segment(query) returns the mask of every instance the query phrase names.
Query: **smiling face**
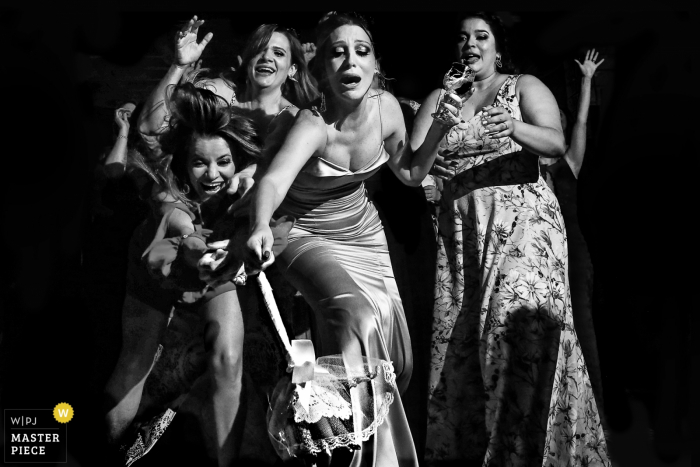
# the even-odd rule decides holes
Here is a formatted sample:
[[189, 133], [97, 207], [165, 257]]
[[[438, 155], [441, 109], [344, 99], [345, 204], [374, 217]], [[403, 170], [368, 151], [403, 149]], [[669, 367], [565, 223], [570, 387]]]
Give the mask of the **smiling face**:
[[281, 87], [287, 78], [293, 66], [290, 42], [286, 36], [279, 32], [273, 32], [268, 44], [250, 60], [248, 67], [248, 74], [249, 82], [260, 88]]
[[480, 18], [467, 18], [460, 23], [457, 47], [457, 54], [460, 59], [465, 59], [470, 68], [475, 72], [478, 77], [484, 77], [490, 75], [495, 69], [495, 63], [498, 52], [495, 37], [488, 23]]
[[235, 165], [229, 144], [222, 138], [217, 136], [211, 137], [196, 137], [191, 147], [188, 159], [187, 169], [190, 183], [197, 197], [198, 202], [203, 203], [226, 187], [229, 181], [235, 173]]
[[370, 37], [361, 27], [354, 25], [344, 25], [335, 29], [330, 35], [328, 41], [329, 52], [326, 56], [325, 70], [331, 87], [335, 94], [344, 99], [354, 100], [362, 99], [372, 84], [376, 67], [376, 61]]

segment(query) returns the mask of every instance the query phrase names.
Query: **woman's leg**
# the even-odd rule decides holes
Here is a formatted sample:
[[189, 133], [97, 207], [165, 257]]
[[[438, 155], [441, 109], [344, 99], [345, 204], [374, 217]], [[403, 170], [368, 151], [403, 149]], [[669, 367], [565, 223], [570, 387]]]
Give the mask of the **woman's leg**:
[[[210, 382], [210, 404], [207, 404], [207, 410], [211, 410], [206, 419], [213, 420], [217, 457], [219, 466], [228, 466], [237, 456], [242, 433], [235, 433], [233, 427], [239, 411], [242, 388], [242, 370], [244, 329], [241, 309], [236, 290], [231, 290], [215, 297], [203, 305], [203, 311], [206, 322], [204, 336], [208, 357], [208, 366]], [[244, 411], [240, 414], [244, 417]]]
[[122, 313], [122, 347], [117, 364], [105, 388], [107, 409], [106, 421], [108, 432], [108, 443], [116, 444], [134, 419], [140, 403], [145, 381], [152, 369], [161, 336], [167, 326], [168, 316], [141, 302], [135, 298], [127, 294], [124, 303]]
[[[373, 252], [366, 257], [355, 251], [346, 252], [317, 246], [295, 257], [291, 248], [278, 259], [286, 277], [304, 296], [315, 312], [314, 346], [317, 356], [341, 354], [348, 373], [364, 373], [362, 357], [366, 356], [393, 362], [397, 377], [397, 390], [394, 394], [394, 401], [385, 422], [377, 430], [376, 435], [362, 445], [362, 449], [351, 453], [342, 449], [333, 450], [331, 465], [417, 466], [415, 450], [399, 393], [407, 386], [412, 369], [412, 361], [410, 341], [401, 309], [392, 309], [391, 296], [395, 287], [388, 286], [384, 264], [377, 260], [379, 252]], [[362, 405], [354, 398], [353, 405], [357, 409]], [[319, 465], [329, 460], [320, 455]], [[295, 258], [291, 266], [286, 262], [289, 257]], [[351, 397], [358, 392], [355, 387], [351, 392]]]

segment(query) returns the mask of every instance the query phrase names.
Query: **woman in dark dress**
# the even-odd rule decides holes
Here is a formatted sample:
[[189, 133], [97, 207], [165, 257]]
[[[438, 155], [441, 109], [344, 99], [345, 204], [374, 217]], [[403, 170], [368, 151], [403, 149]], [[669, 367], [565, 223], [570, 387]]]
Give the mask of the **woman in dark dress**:
[[142, 165], [156, 182], [152, 204], [152, 213], [135, 231], [130, 245], [126, 296], [123, 308], [123, 344], [117, 365], [106, 387], [109, 404], [107, 419], [110, 440], [117, 442], [133, 419], [138, 408], [144, 383], [157, 357], [158, 347], [174, 306], [201, 307], [206, 323], [205, 338], [211, 379], [211, 411], [217, 443], [217, 456], [220, 465], [228, 465], [233, 455], [229, 434], [238, 408], [243, 336], [242, 318], [234, 284], [230, 282], [215, 289], [209, 287], [199, 279], [197, 263], [206, 251], [206, 233], [228, 208], [225, 195], [229, 184], [237, 172], [258, 160], [260, 155], [259, 140], [251, 120], [232, 109], [215, 94], [187, 83], [174, 89], [170, 98], [173, 115], [167, 137], [162, 146], [166, 156], [154, 170], [148, 163]]

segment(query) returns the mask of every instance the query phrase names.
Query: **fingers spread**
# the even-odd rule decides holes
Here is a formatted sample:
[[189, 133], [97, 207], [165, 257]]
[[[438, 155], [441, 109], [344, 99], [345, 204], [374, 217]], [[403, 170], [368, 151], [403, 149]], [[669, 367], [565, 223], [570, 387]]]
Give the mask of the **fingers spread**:
[[213, 37], [213, 33], [212, 32], [208, 32], [210, 33], [207, 33], [200, 43], [200, 46], [204, 47], [210, 42]]

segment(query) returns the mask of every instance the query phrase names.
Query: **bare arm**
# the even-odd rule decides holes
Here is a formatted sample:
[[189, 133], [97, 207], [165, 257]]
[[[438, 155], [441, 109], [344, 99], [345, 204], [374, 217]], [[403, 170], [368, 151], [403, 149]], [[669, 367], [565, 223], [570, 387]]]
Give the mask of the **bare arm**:
[[273, 244], [273, 239], [269, 224], [274, 212], [282, 202], [294, 180], [309, 159], [324, 148], [327, 140], [327, 131], [324, 120], [319, 116], [315, 115], [309, 110], [304, 110], [298, 113], [297, 118], [280, 150], [271, 162], [269, 167], [265, 174], [258, 183], [253, 202], [251, 224], [251, 235], [247, 243], [248, 248], [263, 269], [266, 265], [264, 259], [264, 252], [270, 252]]
[[[399, 103], [391, 94], [386, 93], [382, 94], [383, 101], [394, 132], [385, 141], [387, 150], [392, 157], [388, 164], [397, 177], [405, 184], [411, 186], [419, 186], [430, 170], [435, 160], [440, 142], [451, 126], [442, 124], [431, 116], [436, 104], [440, 99], [440, 89], [432, 92], [418, 111], [409, 141]], [[451, 112], [453, 120], [452, 124], [459, 122], [459, 109], [441, 101], [438, 107], [444, 107]], [[450, 95], [456, 105], [462, 104], [456, 95]]]
[[564, 156], [574, 175], [577, 179], [581, 168], [585, 154], [586, 146], [587, 124], [588, 114], [590, 103], [592, 78], [597, 68], [605, 59], [601, 59], [598, 63], [595, 62], [599, 54], [594, 49], [587, 51], [585, 59], [583, 63], [576, 61], [582, 73], [581, 84], [581, 88], [576, 119], [573, 125], [572, 130], [571, 143]]
[[107, 156], [104, 162], [104, 174], [110, 179], [120, 179], [124, 174], [127, 161], [127, 142], [130, 126], [129, 119], [131, 115], [131, 111], [124, 108], [120, 108], [115, 111], [115, 121], [119, 128], [119, 134], [113, 148]]
[[186, 69], [198, 60], [207, 44], [213, 38], [213, 33], [209, 33], [197, 44], [197, 34], [199, 26], [203, 24], [205, 20], [198, 20], [195, 15], [184, 28], [177, 35], [175, 41], [175, 60], [164, 77], [158, 84], [145, 101], [143, 110], [138, 119], [139, 131], [146, 135], [158, 135], [166, 129], [169, 116], [169, 111], [166, 104], [167, 90], [169, 86], [178, 84]]
[[127, 161], [127, 140], [126, 135], [124, 135], [120, 132], [119, 136], [116, 141], [112, 149], [104, 161], [104, 173], [108, 179], [120, 179], [124, 174]]
[[564, 155], [565, 149], [565, 144], [558, 107], [555, 99], [550, 90], [538, 79], [530, 75], [522, 75], [516, 85], [519, 89], [519, 98], [523, 121], [512, 120], [513, 124], [512, 138], [527, 151], [543, 157], [560, 157]]

